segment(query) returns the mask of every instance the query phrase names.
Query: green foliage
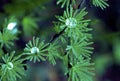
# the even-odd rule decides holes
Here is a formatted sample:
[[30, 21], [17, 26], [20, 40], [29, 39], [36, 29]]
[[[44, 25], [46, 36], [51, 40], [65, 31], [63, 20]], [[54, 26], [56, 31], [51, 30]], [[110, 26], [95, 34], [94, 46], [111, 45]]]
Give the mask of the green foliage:
[[[0, 62], [1, 68], [0, 66], [1, 72], [0, 70], [1, 81], [16, 81], [21, 78], [25, 74], [25, 70], [23, 68], [24, 64], [23, 63], [24, 60], [36, 62], [44, 61], [48, 60], [51, 64], [55, 65], [57, 62], [56, 63], [57, 58], [62, 60], [64, 64], [66, 69], [65, 73], [67, 74], [68, 80], [69, 81], [93, 81], [94, 69], [94, 63], [91, 62], [91, 56], [93, 48], [93, 47], [90, 46], [93, 44], [92, 40], [92, 36], [91, 32], [92, 28], [88, 27], [91, 20], [87, 18], [87, 16], [88, 12], [87, 12], [86, 8], [77, 9], [73, 9], [73, 5], [75, 5], [76, 1], [77, 0], [57, 0], [57, 4], [62, 4], [60, 8], [66, 8], [66, 10], [64, 10], [63, 16], [56, 16], [58, 20], [58, 21], [54, 23], [55, 25], [55, 29], [57, 32], [50, 42], [48, 43], [43, 42], [45, 41], [37, 37], [33, 37], [33, 39], [28, 42], [25, 47], [23, 52], [18, 56], [15, 56], [15, 52], [5, 54], [4, 52], [8, 52], [9, 51], [5, 49], [12, 46], [10, 45], [14, 45], [14, 40], [16, 40], [18, 31], [16, 29], [17, 21], [11, 21], [7, 22], [7, 25], [4, 25], [4, 27], [2, 31], [0, 31], [0, 43], [1, 47], [0, 51], [0, 55], [4, 63]], [[42, 5], [38, 3], [42, 3], [46, 0], [38, 0], [38, 2], [34, 2], [33, 0], [29, 0], [34, 3], [29, 3], [31, 2], [24, 0], [20, 0], [22, 1], [16, 1], [12, 3], [17, 6], [13, 6], [9, 7], [11, 5], [9, 4], [4, 7], [5, 9], [8, 13], [12, 13], [13, 8], [15, 7], [16, 12], [24, 14], [27, 10], [30, 11], [37, 6], [38, 6]], [[34, 18], [33, 16], [26, 16], [22, 18], [21, 24], [23, 28], [22, 28], [25, 36], [26, 37], [33, 35], [35, 35], [35, 31], [38, 27], [37, 23], [38, 19], [39, 18]], [[109, 6], [104, 0], [92, 0], [93, 5], [100, 7], [103, 9]], [[25, 9], [22, 13], [21, 10], [23, 9], [19, 3], [23, 3], [24, 7], [26, 5]], [[27, 14], [28, 15], [29, 11]]]
[[93, 68], [94, 63], [90, 63], [89, 60], [84, 60], [82, 59], [79, 61], [74, 65], [73, 66], [69, 71], [69, 73], [70, 77], [69, 77], [68, 81], [93, 81], [92, 75], [93, 77], [94, 73], [93, 70], [94, 72], [94, 66]]
[[[37, 20], [39, 20], [33, 17], [24, 17], [22, 21], [23, 29], [25, 36], [27, 36], [35, 34], [35, 30], [38, 29]], [[27, 31], [27, 32], [26, 33], [26, 31]]]
[[19, 32], [16, 26], [17, 26], [17, 22], [16, 18], [12, 16], [13, 17], [9, 17], [11, 18], [5, 20], [4, 27], [2, 30], [1, 32], [0, 30], [0, 42], [1, 48], [4, 47], [10, 48], [10, 47], [14, 45], [14, 42], [12, 42], [18, 39], [17, 36], [17, 35]]
[[7, 29], [3, 29], [2, 33], [1, 31], [0, 34], [0, 43], [1, 47], [6, 46], [7, 48], [11, 48], [9, 47], [14, 45], [14, 42], [13, 41], [17, 39], [16, 34], [13, 34], [12, 31], [11, 31]]
[[49, 60], [51, 64], [55, 65], [56, 63], [55, 59], [57, 58], [61, 58], [61, 57], [58, 51], [59, 45], [57, 45], [57, 42], [51, 43], [49, 43], [45, 44], [44, 41], [40, 41], [40, 39], [38, 38], [33, 37], [33, 40], [28, 42], [28, 44], [26, 44], [26, 46], [24, 50], [24, 53], [23, 54], [27, 55], [26, 59], [30, 59], [29, 60], [34, 62], [42, 60], [43, 61], [47, 60], [45, 58], [45, 57]]
[[118, 38], [116, 38], [113, 43], [113, 48], [114, 58], [116, 59], [116, 63], [120, 65], [120, 49], [119, 51], [120, 47], [120, 41], [119, 43], [120, 39]]
[[97, 7], [99, 7], [103, 10], [105, 8], [109, 6], [109, 4], [105, 1], [107, 0], [92, 0], [93, 5]]
[[61, 8], [62, 8], [66, 5], [68, 7], [70, 3], [70, 1], [73, 3], [71, 4], [75, 4], [77, 2], [75, 0], [58, 0], [57, 3], [58, 4], [62, 3]]
[[51, 64], [55, 65], [56, 63], [55, 59], [60, 58], [61, 58], [60, 54], [58, 50], [60, 47], [57, 43], [58, 42], [54, 42], [52, 45], [51, 43], [47, 49], [48, 52], [47, 57], [47, 58]]
[[96, 67], [95, 71], [96, 69], [96, 74], [100, 74], [100, 75], [105, 73], [107, 68], [109, 67], [107, 66], [111, 66], [113, 63], [113, 61], [111, 60], [113, 60], [109, 55], [105, 54], [103, 55], [101, 55], [96, 57], [94, 63], [95, 61], [95, 69]]
[[37, 7], [41, 8], [42, 7], [44, 3], [51, 1], [52, 0], [36, 0], [38, 1], [30, 0], [20, 0], [14, 1], [16, 0], [11, 0], [11, 3], [6, 4], [4, 7], [5, 12], [7, 12], [9, 14], [14, 15], [18, 15], [16, 16], [21, 15], [22, 15], [26, 13], [28, 13]]
[[89, 34], [84, 33], [87, 32], [91, 30], [91, 28], [87, 28], [87, 26], [90, 20], [88, 19], [84, 19], [84, 17], [87, 13], [85, 10], [85, 8], [80, 11], [80, 12], [77, 10], [74, 11], [72, 7], [70, 5], [70, 10], [68, 10], [68, 7], [66, 11], [65, 10], [63, 16], [57, 16], [57, 17], [60, 22], [61, 23], [57, 25], [61, 25], [56, 27], [59, 27], [57, 29], [61, 30], [60, 31], [64, 29], [66, 27], [65, 33], [69, 36], [67, 37], [72, 37], [74, 39], [84, 37], [86, 36], [87, 38], [91, 38], [91, 35]]
[[90, 57], [90, 54], [93, 52], [90, 50], [94, 49], [88, 45], [91, 45], [93, 43], [91, 42], [87, 42], [84, 40], [74, 40], [76, 41], [71, 40], [71, 45], [68, 45], [66, 49], [70, 54], [74, 54], [75, 57], [78, 58], [82, 55], [84, 57]]
[[0, 47], [0, 59], [2, 57], [4, 53], [2, 49]]
[[45, 54], [44, 54], [46, 50], [44, 48], [49, 44], [45, 44], [43, 40], [41, 43], [39, 38], [37, 38], [33, 37], [33, 40], [28, 42], [28, 44], [26, 44], [26, 46], [24, 50], [24, 54], [28, 55], [27, 56], [27, 60], [28, 58], [29, 60], [34, 62], [42, 60], [45, 61], [45, 57], [44, 59]]
[[[97, 7], [100, 7], [102, 10], [109, 6], [109, 3], [108, 5], [107, 0], [91, 0], [93, 5]], [[68, 7], [70, 3], [70, 1], [71, 1], [72, 4], [75, 4], [76, 2], [76, 0], [63, 0], [58, 0], [57, 3], [57, 4], [61, 4], [59, 3], [63, 4], [61, 6], [62, 9], [65, 5]]]
[[[83, 17], [87, 15], [87, 11], [86, 13], [85, 9], [86, 8], [82, 9], [79, 13], [78, 10], [75, 10], [75, 12], [71, 6], [70, 5], [70, 9], [69, 11], [67, 7], [67, 9], [64, 13], [63, 17], [61, 16], [57, 18], [62, 22], [60, 22], [60, 26], [56, 26], [61, 30], [63, 30], [66, 26], [65, 32], [68, 37], [70, 37], [70, 45], [67, 45], [66, 51], [67, 49], [67, 56], [69, 57], [65, 59], [71, 64], [72, 68], [70, 68], [69, 75], [68, 81], [88, 81], [86, 80], [92, 81], [92, 77], [93, 73], [88, 71], [92, 69], [95, 69], [93, 68], [88, 67], [94, 64], [89, 63], [88, 59], [90, 58], [90, 54], [93, 52], [89, 51], [93, 49], [93, 48], [88, 46], [92, 44], [92, 42], [90, 42], [91, 37], [92, 38], [91, 34], [86, 33], [92, 30], [92, 29], [87, 27], [90, 20], [88, 19], [86, 19]], [[87, 58], [84, 62], [82, 58], [86, 57], [84, 58], [88, 57]], [[80, 62], [78, 61], [76, 60], [80, 60]], [[70, 67], [68, 66], [67, 66], [68, 68]]]
[[63, 8], [66, 4], [68, 6], [70, 4], [70, 0], [58, 0], [57, 3], [58, 4], [62, 3], [61, 8]]
[[[93, 65], [93, 63], [90, 63], [90, 54], [92, 54], [92, 52], [93, 48], [89, 46], [94, 43], [90, 41], [92, 37], [92, 35], [88, 33], [88, 32], [92, 30], [92, 28], [88, 28], [88, 25], [90, 21], [89, 19], [85, 19], [85, 17], [87, 14], [88, 13], [84, 7], [81, 11], [79, 11], [76, 9], [77, 10], [73, 10], [73, 8], [70, 4], [70, 7], [67, 7], [67, 8], [64, 12], [63, 16], [57, 16], [57, 17], [60, 22], [59, 22], [55, 24], [56, 28], [57, 31], [59, 32], [63, 30], [64, 30], [64, 36], [68, 38], [69, 40], [68, 39], [68, 44], [66, 49], [67, 55], [65, 55], [63, 60], [68, 70], [69, 71], [65, 71], [69, 73], [68, 81], [93, 81], [92, 76], [93, 78], [94, 73], [90, 71], [95, 69], [93, 68], [95, 67], [89, 67]], [[70, 64], [70, 66], [67, 65]], [[56, 26], [57, 25], [59, 26]]]
[[24, 74], [25, 76], [25, 71], [23, 67], [25, 65], [21, 63], [24, 61], [19, 58], [22, 56], [15, 56], [15, 51], [11, 52], [9, 55], [8, 53], [3, 56], [2, 59], [4, 63], [1, 63], [1, 80], [4, 81], [17, 81], [17, 78], [20, 78], [21, 79]]

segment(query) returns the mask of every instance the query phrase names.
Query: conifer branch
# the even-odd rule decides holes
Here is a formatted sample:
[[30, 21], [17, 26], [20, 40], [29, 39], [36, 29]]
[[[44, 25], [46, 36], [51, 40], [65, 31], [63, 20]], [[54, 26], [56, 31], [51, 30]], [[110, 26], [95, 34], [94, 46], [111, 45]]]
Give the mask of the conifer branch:
[[[58, 33], [54, 35], [53, 36], [47, 44], [44, 40], [42, 40], [38, 37], [33, 37], [33, 39], [29, 41], [26, 45], [22, 54], [16, 55], [15, 56], [15, 51], [8, 53], [7, 49], [10, 49], [11, 51], [11, 46], [14, 46], [14, 41], [19, 38], [17, 36], [18, 31], [16, 27], [17, 23], [14, 21], [7, 23], [7, 27], [5, 27], [2, 29], [2, 33], [0, 30], [0, 45], [3, 51], [4, 51], [4, 55], [1, 58], [2, 62], [0, 64], [0, 77], [1, 75], [0, 81], [18, 81], [16, 80], [23, 78], [21, 77], [25, 75], [25, 72], [24, 67], [27, 66], [26, 63], [23, 62], [27, 60], [29, 61], [36, 62], [44, 61], [48, 60], [51, 64], [55, 65], [57, 59], [62, 59], [66, 69], [66, 72], [65, 72], [68, 78], [68, 81], [93, 81], [94, 71], [94, 63], [91, 63], [91, 56], [93, 49], [94, 48], [90, 46], [93, 44], [92, 40], [92, 36], [90, 32], [88, 32], [92, 30], [93, 29], [88, 27], [89, 23], [90, 23], [90, 19], [87, 19], [86, 16], [88, 13], [84, 7], [86, 3], [86, 0], [79, 0], [77, 4], [76, 0], [57, 0], [57, 4], [61, 4], [61, 8], [65, 8], [65, 9], [62, 16], [57, 16], [58, 22], [57, 20], [57, 24], [55, 23], [53, 24], [57, 25], [55, 27]], [[22, 22], [23, 27], [24, 31], [28, 30], [30, 34], [30, 32], [34, 32], [32, 30], [37, 28], [36, 19], [31, 18], [29, 17], [25, 17]], [[102, 9], [104, 9], [109, 6], [106, 0], [91, 0], [93, 5]], [[31, 27], [32, 27], [32, 29], [28, 29]], [[29, 33], [27, 32], [26, 32], [27, 34]], [[64, 47], [62, 46], [63, 44], [64, 46]]]

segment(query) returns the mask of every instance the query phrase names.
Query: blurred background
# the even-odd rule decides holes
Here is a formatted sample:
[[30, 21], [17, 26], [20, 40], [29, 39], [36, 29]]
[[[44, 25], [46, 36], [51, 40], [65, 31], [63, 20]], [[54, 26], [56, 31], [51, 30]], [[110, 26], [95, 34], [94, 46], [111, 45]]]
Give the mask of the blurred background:
[[[93, 81], [120, 81], [120, 26], [120, 0], [109, 0], [108, 2], [110, 6], [104, 10], [102, 10], [99, 8], [95, 7], [90, 4], [85, 4], [87, 5], [87, 9], [89, 13], [88, 17], [92, 20], [89, 26], [93, 28], [93, 32], [92, 30], [94, 45], [92, 46], [96, 49], [94, 49], [94, 53], [92, 55], [92, 61], [95, 62], [95, 67], [96, 71], [95, 80]], [[60, 5], [56, 5], [56, 0], [7, 0], [0, 0], [0, 30], [2, 30], [6, 24], [5, 21], [11, 19], [11, 17], [13, 18], [14, 22], [17, 22], [17, 29], [21, 32], [18, 36], [19, 40], [15, 41], [15, 47], [11, 47], [17, 51], [17, 52], [21, 53], [23, 50], [27, 42], [32, 39], [33, 36], [37, 36], [43, 39], [48, 43], [52, 36], [56, 33], [54, 29], [53, 21], [57, 21], [57, 20], [54, 15], [62, 15], [64, 9], [60, 9]], [[28, 65], [27, 71], [26, 69], [27, 76], [25, 77], [21, 80], [19, 81], [67, 81], [66, 75], [65, 77], [64, 74], [64, 67], [63, 63], [59, 60], [57, 60], [57, 65], [53, 66], [48, 62], [40, 62], [38, 63], [26, 62]]]

